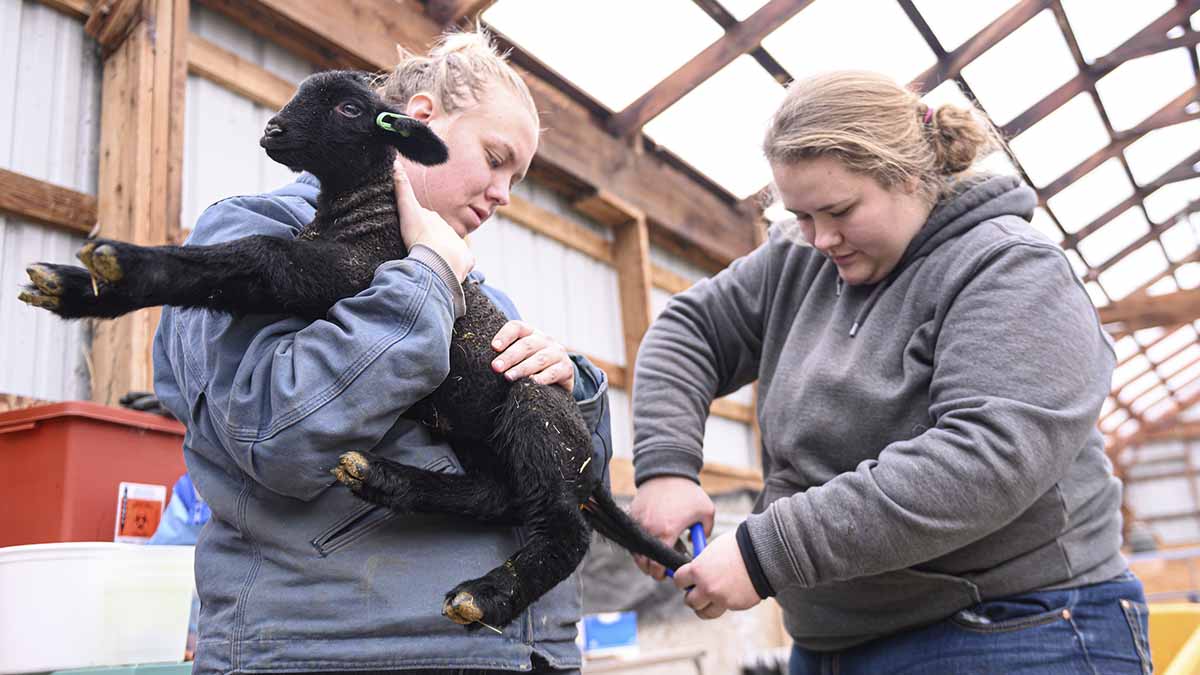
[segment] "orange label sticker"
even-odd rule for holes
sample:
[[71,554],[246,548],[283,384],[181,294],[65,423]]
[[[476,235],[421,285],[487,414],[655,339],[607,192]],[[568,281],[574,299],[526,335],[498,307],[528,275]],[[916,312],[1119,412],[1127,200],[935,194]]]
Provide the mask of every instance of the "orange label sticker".
[[166,487],[162,485],[141,484],[121,482],[118,489],[118,502],[114,538],[116,542],[144,543],[154,534],[161,519],[165,501]]

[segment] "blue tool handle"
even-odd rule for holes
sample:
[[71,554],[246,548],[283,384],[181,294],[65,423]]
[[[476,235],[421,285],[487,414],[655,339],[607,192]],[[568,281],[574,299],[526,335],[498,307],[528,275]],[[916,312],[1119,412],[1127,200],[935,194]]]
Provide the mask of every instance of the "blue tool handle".
[[[690,535],[693,551],[693,558],[697,557],[704,549],[707,545],[706,537],[704,531],[702,523],[697,522],[690,526]],[[674,570],[666,569],[666,575],[673,578],[674,574]]]
[[693,549],[693,557],[697,557],[706,548],[707,543],[705,534],[702,523],[694,523],[690,529],[690,533]]

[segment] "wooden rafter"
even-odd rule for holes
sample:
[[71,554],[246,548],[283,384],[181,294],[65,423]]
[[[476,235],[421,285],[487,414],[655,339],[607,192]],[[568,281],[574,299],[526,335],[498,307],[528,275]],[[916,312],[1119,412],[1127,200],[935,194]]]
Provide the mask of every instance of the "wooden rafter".
[[[760,46],[750,50],[749,55],[781,85],[787,86],[793,79],[789,72],[763,48]],[[724,30],[728,31],[739,21],[716,0],[693,0],[694,4],[707,14]]]
[[1046,8],[1050,7],[1050,0],[1022,0],[986,26],[976,34],[913,80],[911,85],[914,90],[922,92],[930,91],[946,80],[958,77],[962,69]]
[[627,137],[639,133],[644,125],[735,59],[758,47],[762,40],[810,4],[813,0],[771,0],[747,19],[729,28],[725,34],[623,110],[613,115],[607,126],[616,136]]
[[1044,202],[1049,199],[1075,181],[1110,159],[1119,155],[1128,147],[1150,132],[1194,119],[1200,118],[1200,110],[1189,112],[1185,109],[1200,96],[1200,85],[1193,85],[1133,128],[1117,133],[1114,139],[1108,145],[1089,156],[1058,178],[1038,190],[1040,199]]
[[[692,178],[653,153],[632,153],[626,144],[612,137],[590,111],[537,77],[525,74],[546,128],[535,161],[543,171],[554,171],[582,183],[623,197],[645,213],[652,237],[679,237],[713,259],[726,263],[754,246],[748,225],[754,215],[741,211],[724,196],[703,188]],[[413,50],[424,50],[441,32],[441,27],[419,9],[390,0],[344,0],[334,3],[297,3],[284,0],[202,0],[205,4],[322,67],[341,66],[379,70],[391,68],[396,60],[396,43]]]
[[1012,138],[1040,121],[1077,95],[1093,88],[1096,81],[1110,72],[1134,54],[1153,48],[1149,45],[1161,45],[1172,42],[1165,37],[1167,31],[1172,27],[1187,21],[1190,14],[1200,9],[1200,0],[1187,0],[1176,5],[1120,45],[1107,55],[1090,65],[1085,64],[1076,75],[1008,122],[1001,128],[1004,138]]
[[434,22],[445,28],[451,27],[477,20],[480,15],[494,4],[496,0],[426,0],[426,12]]
[[[1062,244],[1064,248],[1073,247],[1079,242],[1099,229],[1130,208],[1139,204],[1144,198],[1168,184],[1196,177],[1200,174],[1193,167],[1200,159],[1200,150],[1197,150],[1152,181],[1135,189],[1131,195],[1110,208],[1087,225],[1067,237]],[[1132,250],[1128,248],[1112,258],[1097,268],[1101,270],[1106,269]]]

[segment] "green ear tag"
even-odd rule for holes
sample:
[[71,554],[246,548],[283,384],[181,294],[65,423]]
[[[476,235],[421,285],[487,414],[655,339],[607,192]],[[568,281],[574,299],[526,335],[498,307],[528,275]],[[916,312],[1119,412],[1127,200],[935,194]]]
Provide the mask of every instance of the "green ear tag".
[[411,135],[411,131],[401,128],[396,128],[392,121],[407,117],[407,116],[389,112],[380,112],[376,119],[376,125],[387,131],[397,133],[403,137],[407,138]]

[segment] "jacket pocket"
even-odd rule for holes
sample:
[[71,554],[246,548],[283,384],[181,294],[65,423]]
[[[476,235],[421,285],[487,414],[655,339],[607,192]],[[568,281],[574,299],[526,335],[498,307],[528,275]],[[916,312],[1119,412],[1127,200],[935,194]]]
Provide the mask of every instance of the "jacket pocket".
[[356,541],[394,517],[395,513],[382,506],[364,503],[356,507],[351,513],[335,522],[331,526],[309,542],[323,558]]

